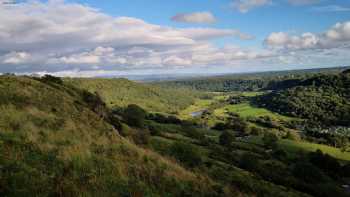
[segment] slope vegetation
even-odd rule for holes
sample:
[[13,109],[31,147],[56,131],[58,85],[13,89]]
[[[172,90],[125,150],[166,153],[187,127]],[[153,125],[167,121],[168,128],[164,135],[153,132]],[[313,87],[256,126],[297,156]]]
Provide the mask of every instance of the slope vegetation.
[[181,89],[167,89],[149,85],[145,84],[141,84],[124,79],[66,79],[66,82],[70,83],[79,88],[85,89],[91,92],[97,92],[104,99],[108,106],[113,107],[124,107],[130,104],[136,104],[149,111],[153,111],[171,113],[175,113],[184,108],[190,105],[194,102],[194,97],[199,95],[192,91]]
[[154,153],[140,148],[119,136],[118,131],[109,124],[106,116],[108,112],[104,105],[99,103],[97,97],[63,83],[59,80],[54,79],[35,79],[27,77],[1,76],[0,83],[0,196],[167,196],[171,194],[175,196],[186,196],[190,195],[199,196],[218,196],[217,192],[213,189],[215,184],[209,179],[201,177]]

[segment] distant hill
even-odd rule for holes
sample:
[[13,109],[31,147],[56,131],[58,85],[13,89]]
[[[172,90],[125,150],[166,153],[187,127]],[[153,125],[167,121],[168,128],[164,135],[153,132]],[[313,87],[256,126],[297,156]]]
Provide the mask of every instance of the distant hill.
[[130,81],[126,79],[65,79],[65,82],[73,85],[78,88],[85,89],[91,92],[97,92],[104,99],[108,106],[113,107],[124,107],[130,104],[136,104],[149,111],[163,112],[170,113],[175,113],[180,110],[185,108],[193,103],[195,97],[201,94],[185,89],[176,89],[162,88],[145,84]]
[[272,92],[259,98],[258,102],[261,106],[266,107],[273,111],[283,114],[309,119],[324,125],[337,125],[350,126],[350,74],[346,72],[338,74],[321,74],[313,77],[302,79],[291,87]]
[[311,76],[317,74],[331,74],[340,73],[350,67],[337,67],[333,68],[329,68],[311,69],[299,70],[277,71],[268,72],[235,74],[218,76],[210,77],[203,77],[192,79],[187,79],[164,82],[153,83],[163,87],[186,88],[203,91],[219,92],[242,91],[255,91],[265,89],[273,89],[284,88],[289,87],[294,85],[296,81],[305,77]]
[[182,196],[187,193],[196,196],[216,196],[211,179],[201,177],[154,153],[140,148],[119,136],[118,132],[108,121],[108,110],[96,96],[63,83],[60,79],[52,78],[33,79],[28,77],[0,76],[0,192],[0,196],[165,196],[170,193],[175,196]]

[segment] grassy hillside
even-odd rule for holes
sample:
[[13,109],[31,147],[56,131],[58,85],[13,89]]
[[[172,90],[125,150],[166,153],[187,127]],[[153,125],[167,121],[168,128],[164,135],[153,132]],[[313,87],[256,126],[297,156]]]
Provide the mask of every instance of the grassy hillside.
[[0,183],[0,196],[169,196],[185,196],[189,195],[202,196],[216,196],[217,192],[213,190],[214,182],[207,178],[199,176],[152,152],[140,148],[119,136],[118,131],[105,121],[104,114],[104,107],[91,105],[91,95],[84,92],[60,83],[41,80],[41,81],[26,77],[0,76],[0,83]]
[[120,107],[124,107],[130,104],[136,104],[149,111],[163,112],[170,113],[175,113],[184,108],[190,105],[194,102],[194,97],[199,95],[191,91],[183,89],[167,89],[140,83],[133,82],[126,79],[66,79],[66,83],[70,83],[79,88],[85,89],[91,92],[97,92],[104,99],[108,106],[113,107],[117,106]]

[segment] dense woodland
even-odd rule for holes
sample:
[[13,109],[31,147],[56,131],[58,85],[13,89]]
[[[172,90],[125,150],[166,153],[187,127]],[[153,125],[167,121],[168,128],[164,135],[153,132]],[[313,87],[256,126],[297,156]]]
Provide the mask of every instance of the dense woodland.
[[304,118],[323,125],[328,125],[350,126],[350,75],[346,72],[334,75],[320,75],[300,80],[292,86],[288,88],[284,88],[274,91],[259,98],[257,103],[279,113]]
[[295,196],[336,197],[349,196],[347,187],[350,176],[349,128],[350,106],[350,77],[349,70],[338,69],[304,71],[255,75],[230,81],[216,78],[152,84],[141,84],[122,79],[63,79],[51,76],[33,77],[6,75],[0,76],[0,164],[0,196],[209,196]]

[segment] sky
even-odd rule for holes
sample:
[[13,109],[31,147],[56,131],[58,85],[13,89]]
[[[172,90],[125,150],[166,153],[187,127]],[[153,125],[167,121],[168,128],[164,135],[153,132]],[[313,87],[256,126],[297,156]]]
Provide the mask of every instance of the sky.
[[178,0],[174,1],[154,0],[67,0],[31,1],[0,0],[0,73],[35,74],[50,74],[60,76],[83,77],[93,77],[127,75],[162,74],[217,74],[247,72],[344,66],[350,66],[350,0]]

